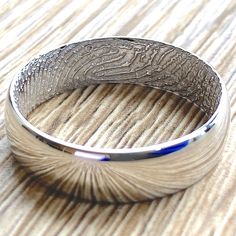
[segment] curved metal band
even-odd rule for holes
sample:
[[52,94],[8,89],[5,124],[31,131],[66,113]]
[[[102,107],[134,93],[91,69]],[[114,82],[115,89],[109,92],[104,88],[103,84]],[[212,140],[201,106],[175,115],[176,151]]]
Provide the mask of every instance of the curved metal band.
[[[79,196],[88,199],[122,202],[144,200],[174,192],[184,188],[195,182],[207,173],[216,163],[226,137],[229,124],[229,104],[224,84],[216,72],[206,63],[194,55],[182,49],[163,43],[144,39],[126,38],[103,38],[79,42],[63,46],[38,57],[29,62],[13,80],[10,86],[6,107],[7,132],[13,151],[20,162],[35,172],[41,172],[46,165],[43,161],[42,155],[57,166],[60,159],[66,165],[75,161],[79,171],[84,172],[83,167],[88,171],[85,175],[91,175],[91,179],[87,180],[87,184],[92,189],[90,193],[80,193]],[[122,149],[111,149],[87,147],[66,142],[50,136],[34,127],[27,121],[26,117],[36,106],[58,94],[70,89],[74,89],[78,87],[103,83],[130,83],[157,88],[172,92],[184,97],[197,105],[209,116],[209,120],[201,127],[188,135],[171,141],[146,147]],[[118,190],[114,190],[111,183],[101,180],[101,176],[113,179],[115,184],[119,186]],[[85,180],[77,178],[77,183],[84,192],[87,186],[81,187]],[[136,190],[128,190],[131,185],[136,185]],[[30,151],[25,148],[26,143],[31,146]],[[88,170],[88,166],[95,168],[95,171]],[[97,186],[92,180],[97,180]],[[62,175],[57,177],[62,180]],[[50,177],[53,173],[47,173]]]

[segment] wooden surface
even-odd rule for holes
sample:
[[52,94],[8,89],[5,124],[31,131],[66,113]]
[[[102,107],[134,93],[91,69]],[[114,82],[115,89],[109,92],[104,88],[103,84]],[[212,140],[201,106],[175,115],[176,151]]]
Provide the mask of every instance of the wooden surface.
[[[235,80],[236,50],[236,1],[214,0],[147,1],[123,0],[111,1],[107,0],[95,1],[6,1],[2,0],[0,10],[0,143],[0,235],[133,235],[236,235],[236,84]],[[231,103],[231,126],[230,135],[221,161],[217,167],[202,180],[186,190],[165,198],[155,200],[151,202],[121,205],[103,205],[74,201],[49,190],[27,175],[13,160],[4,131],[4,100],[9,82],[19,68],[35,55],[56,47],[64,43],[92,37],[109,36],[111,35],[127,35],[137,37],[144,37],[172,43],[195,53],[211,63],[220,73],[227,85]],[[114,85],[104,85],[61,95],[36,109],[30,116],[30,121],[47,132],[73,142],[96,146],[119,147],[147,145],[180,136],[191,131],[203,122],[204,116],[198,109],[178,98],[162,92],[135,86]],[[153,125],[147,127],[146,117]],[[116,107],[112,106],[114,100],[117,100]]]

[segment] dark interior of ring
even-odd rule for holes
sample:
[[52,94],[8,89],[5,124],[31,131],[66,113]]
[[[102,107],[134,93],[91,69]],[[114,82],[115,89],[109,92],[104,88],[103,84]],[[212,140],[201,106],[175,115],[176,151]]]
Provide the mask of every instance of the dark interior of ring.
[[117,38],[107,38],[105,39],[99,39],[89,40],[64,46],[36,58],[27,64],[21,71],[18,76],[14,89],[14,98],[20,112],[25,116],[40,104],[56,95],[65,91],[92,84],[111,83],[129,83],[158,88],[175,93],[180,96],[185,98],[199,106],[209,117],[213,114],[217,108],[221,95],[221,85],[217,74],[205,63],[195,56],[179,48],[162,43],[141,39]]

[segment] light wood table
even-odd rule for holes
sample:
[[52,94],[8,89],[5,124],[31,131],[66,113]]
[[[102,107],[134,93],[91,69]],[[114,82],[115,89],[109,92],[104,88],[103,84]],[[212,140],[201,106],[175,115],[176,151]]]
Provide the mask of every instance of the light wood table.
[[[236,235],[236,38],[236,0],[160,0],[156,1],[148,0],[89,0],[71,1],[41,0],[37,1],[1,0],[0,5],[0,236],[47,235],[202,235]],[[142,203],[119,205],[90,203],[75,201],[60,195],[41,185],[33,178],[27,175],[14,160],[11,155],[4,128],[4,101],[10,80],[21,66],[34,56],[65,43],[93,37],[111,36],[118,35],[149,38],[156,40],[169,42],[195,53],[212,64],[221,75],[226,83],[231,103],[231,131],[221,161],[215,169],[200,181],[186,190],[164,198]],[[136,86],[112,85],[102,85],[60,95],[39,107],[30,116],[30,121],[47,132],[67,140],[82,144],[111,147],[121,147],[147,145],[177,137],[189,132],[204,122],[204,116],[197,108],[177,97],[166,93]]]

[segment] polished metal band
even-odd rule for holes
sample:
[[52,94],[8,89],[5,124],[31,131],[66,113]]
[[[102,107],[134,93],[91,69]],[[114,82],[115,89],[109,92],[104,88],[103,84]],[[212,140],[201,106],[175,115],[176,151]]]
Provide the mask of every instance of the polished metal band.
[[[6,108],[7,133],[17,160],[47,182],[52,184],[67,177],[59,174],[57,167],[74,169],[69,165],[75,164],[78,178],[72,177],[67,182],[67,187],[58,188],[64,191],[83,198],[97,201],[124,202],[145,200],[175,192],[192,184],[201,178],[216,164],[222,150],[229,124],[229,106],[226,91],[224,84],[214,69],[196,56],[184,50],[165,43],[142,39],[114,37],[88,40],[63,46],[31,60],[18,74],[11,83],[7,99]],[[174,93],[185,98],[200,107],[209,117],[208,121],[198,129],[187,135],[171,141],[151,146],[137,148],[111,149],[87,147],[62,141],[39,130],[27,121],[27,115],[37,106],[58,94],[83,86],[102,83],[130,83],[157,88]],[[70,191],[70,184],[78,190]],[[44,171],[48,164],[50,171]],[[31,145],[27,150],[26,145]]]

